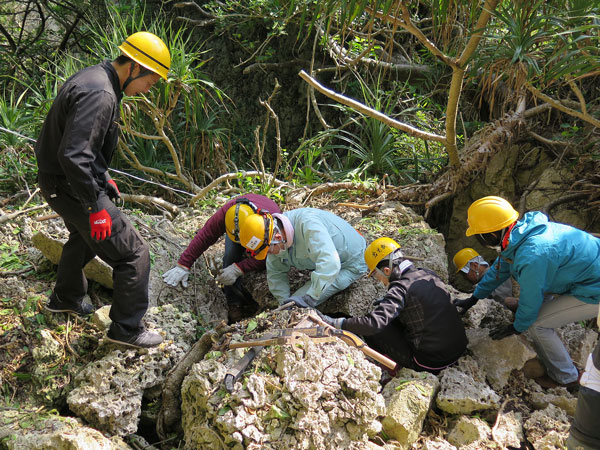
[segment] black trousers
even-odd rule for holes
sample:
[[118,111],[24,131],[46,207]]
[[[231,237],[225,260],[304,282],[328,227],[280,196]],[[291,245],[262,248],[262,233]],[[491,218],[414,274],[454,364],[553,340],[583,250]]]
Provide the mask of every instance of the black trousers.
[[460,356],[464,350],[463,348],[459,355],[449,355],[449,359],[443,361],[439,360],[432,360],[428,355],[416,352],[405,335],[402,329],[392,324],[384,328],[380,333],[364,337],[365,341],[370,347],[387,356],[398,363],[397,369],[403,367],[412,369],[416,371],[426,371],[437,375],[444,368],[454,363]]
[[83,267],[97,255],[113,268],[113,298],[110,314],[111,321],[123,328],[122,332],[135,334],[144,328],[142,319],[148,307],[148,290],[150,267],[149,247],[138,231],[134,228],[126,217],[113,203],[104,192],[100,193],[98,200],[100,208],[106,209],[112,220],[111,236],[103,241],[97,241],[91,238],[89,215],[72,191],[65,178],[47,174],[39,173],[38,178],[40,189],[49,206],[61,216],[69,232],[69,238],[64,246],[58,266],[57,279],[53,292],[63,301],[78,302],[83,298],[87,291],[88,284],[83,272]]

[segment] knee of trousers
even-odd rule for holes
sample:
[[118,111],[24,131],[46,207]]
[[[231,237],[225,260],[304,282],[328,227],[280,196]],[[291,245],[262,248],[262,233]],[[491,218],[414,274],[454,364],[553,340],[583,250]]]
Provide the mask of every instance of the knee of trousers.
[[542,336],[554,333],[554,328],[550,328],[533,325],[528,329],[528,333],[532,339],[538,339],[542,337]]

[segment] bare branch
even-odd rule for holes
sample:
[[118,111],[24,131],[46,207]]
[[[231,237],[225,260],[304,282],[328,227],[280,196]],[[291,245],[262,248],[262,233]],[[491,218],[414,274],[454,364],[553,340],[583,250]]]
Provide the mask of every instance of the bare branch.
[[368,7],[364,9],[376,17],[380,19],[403,28],[412,34],[436,57],[451,67],[455,65],[454,61],[437,48],[437,46],[430,40],[411,22],[408,10],[403,3],[403,18],[398,18],[391,15],[385,15]]
[[554,99],[543,93],[529,83],[526,83],[525,86],[534,96],[540,99],[549,104],[560,111],[572,116],[579,118],[584,121],[593,125],[596,127],[600,128],[600,120],[596,119],[587,113],[578,111],[565,106],[559,101]]
[[337,93],[325,87],[313,78],[309,76],[306,72],[300,70],[299,76],[317,90],[326,96],[369,116],[375,118],[388,125],[394,128],[399,129],[411,135],[425,140],[445,143],[446,137],[421,130],[404,123],[396,120],[357,101]]
[[265,173],[257,171],[243,171],[245,172],[228,173],[220,176],[214,180],[209,184],[200,190],[200,192],[191,199],[189,205],[192,206],[196,202],[202,198],[211,190],[216,186],[226,181],[231,180],[237,179],[245,177],[260,177],[262,178],[267,177],[273,180],[270,180],[271,184],[274,184],[280,187],[289,185],[288,183],[278,180],[270,174]]

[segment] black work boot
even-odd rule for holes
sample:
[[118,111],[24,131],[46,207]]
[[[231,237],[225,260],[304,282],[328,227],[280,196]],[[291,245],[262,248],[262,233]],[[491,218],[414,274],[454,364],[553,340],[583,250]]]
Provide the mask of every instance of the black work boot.
[[136,333],[128,334],[120,326],[116,326],[113,321],[108,331],[106,337],[107,340],[115,343],[137,348],[149,348],[158,346],[164,340],[160,334],[147,330],[143,328]]
[[58,312],[63,312],[71,314],[75,314],[81,316],[86,316],[94,312],[95,308],[90,304],[82,300],[77,303],[72,303],[60,300],[57,294],[52,293],[49,298],[49,302],[45,305],[45,309],[51,312],[57,313]]

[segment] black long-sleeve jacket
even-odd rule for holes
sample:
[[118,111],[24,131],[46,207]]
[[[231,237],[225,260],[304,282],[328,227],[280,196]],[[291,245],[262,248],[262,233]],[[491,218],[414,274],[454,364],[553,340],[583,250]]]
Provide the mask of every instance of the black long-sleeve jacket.
[[437,364],[453,362],[466,350],[467,340],[463,324],[441,279],[432,271],[411,266],[401,272],[396,265],[391,275],[387,293],[370,314],[360,317],[346,319],[343,323],[343,329],[365,336],[377,334],[389,326],[399,327],[409,343],[417,360],[423,364]]
[[80,200],[86,211],[95,213],[98,209],[96,204],[99,192],[104,190],[109,179],[108,168],[118,142],[120,113],[119,106],[122,96],[118,75],[109,60],[84,69],[71,76],[63,85],[53,103],[45,121],[35,147],[38,168],[41,173],[64,177],[70,184],[73,192]]

